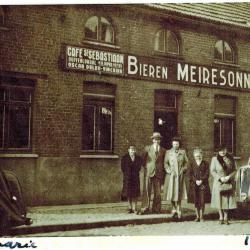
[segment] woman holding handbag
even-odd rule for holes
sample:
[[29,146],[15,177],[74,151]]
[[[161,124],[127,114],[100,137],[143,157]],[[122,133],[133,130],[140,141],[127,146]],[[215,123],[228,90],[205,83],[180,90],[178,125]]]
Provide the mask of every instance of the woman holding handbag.
[[212,158],[210,169],[212,175],[214,179],[212,191],[211,207],[218,209],[219,215],[219,224],[225,224],[229,225],[228,216],[228,210],[236,208],[235,187],[235,179],[236,169],[234,159],[227,153],[227,149],[225,145],[221,145],[218,150],[218,155]]

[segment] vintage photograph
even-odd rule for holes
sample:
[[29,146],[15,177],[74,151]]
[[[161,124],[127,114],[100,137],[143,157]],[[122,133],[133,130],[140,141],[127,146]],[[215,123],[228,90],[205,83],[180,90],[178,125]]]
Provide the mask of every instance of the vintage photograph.
[[204,3],[171,3],[46,4],[0,5],[0,237],[135,236],[226,235],[250,235],[250,17],[250,2]]

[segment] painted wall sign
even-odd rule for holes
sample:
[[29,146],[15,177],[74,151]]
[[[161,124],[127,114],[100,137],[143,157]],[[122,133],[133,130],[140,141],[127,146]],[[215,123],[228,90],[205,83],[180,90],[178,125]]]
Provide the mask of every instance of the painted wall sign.
[[118,75],[124,75],[124,55],[119,53],[115,53],[107,51],[103,51],[99,50],[86,48],[71,46],[66,46],[66,68],[69,69],[79,70],[108,73]]
[[210,66],[206,66],[191,64],[183,62],[178,62],[168,59],[164,60],[162,59],[148,58],[139,56],[129,55],[125,57],[125,71],[127,76],[139,78],[144,79],[153,79],[157,81],[162,81],[168,83],[176,83],[200,85],[201,86],[220,87],[230,89],[246,89],[250,90],[250,73],[248,72],[238,71],[234,69],[214,67]]
[[90,71],[98,73],[106,73],[113,74],[129,78],[141,79],[159,81],[171,84],[176,84],[177,83],[201,86],[215,87],[239,90],[250,90],[250,73],[245,71],[240,71],[233,68],[226,67],[216,67],[204,65],[191,64],[174,60],[168,58],[164,59],[151,57],[138,56],[134,55],[117,53],[107,51],[71,46],[66,46],[66,69],[69,69],[85,71]]

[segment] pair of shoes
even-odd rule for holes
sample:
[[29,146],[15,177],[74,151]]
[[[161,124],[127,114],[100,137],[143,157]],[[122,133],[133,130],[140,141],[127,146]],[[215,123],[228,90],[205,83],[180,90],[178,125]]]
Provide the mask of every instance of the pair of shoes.
[[176,212],[174,213],[173,213],[172,217],[173,219],[177,219],[178,217],[177,212]]
[[181,211],[177,211],[177,215],[178,219],[181,219],[182,217]]
[[225,224],[228,225],[230,225],[228,218],[226,221],[225,219]]
[[129,214],[134,213],[134,210],[133,209],[129,209],[128,212]]
[[137,212],[138,215],[142,215],[149,214],[149,209],[144,209],[146,210],[141,210]]
[[201,219],[197,217],[194,221],[195,222],[199,222],[200,220]]
[[220,225],[223,225],[224,223],[224,221],[220,219],[219,222]]
[[171,212],[173,215],[177,213],[177,212],[174,208]]
[[31,225],[33,222],[34,221],[30,218],[25,218],[25,225]]

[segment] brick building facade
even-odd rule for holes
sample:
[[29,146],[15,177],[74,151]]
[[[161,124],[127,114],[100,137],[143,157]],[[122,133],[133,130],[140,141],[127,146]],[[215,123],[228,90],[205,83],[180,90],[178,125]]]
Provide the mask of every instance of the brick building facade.
[[168,148],[171,137],[176,134],[180,135],[190,158],[194,147],[199,146],[204,150],[205,157],[208,161],[214,153],[218,144],[222,142],[226,143],[233,155],[237,157],[239,164],[245,164],[250,154],[249,114],[250,110],[250,73],[249,14],[250,6],[246,3],[240,4],[205,4],[89,5],[28,6],[1,6],[0,42],[1,138],[0,164],[3,169],[11,169],[19,176],[28,205],[63,204],[70,204],[119,201],[122,183],[122,177],[120,169],[120,158],[126,151],[129,144],[134,144],[140,153],[150,141],[150,136],[155,129],[164,135],[163,145]]

